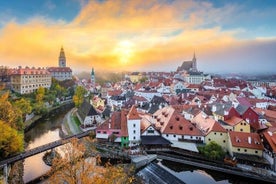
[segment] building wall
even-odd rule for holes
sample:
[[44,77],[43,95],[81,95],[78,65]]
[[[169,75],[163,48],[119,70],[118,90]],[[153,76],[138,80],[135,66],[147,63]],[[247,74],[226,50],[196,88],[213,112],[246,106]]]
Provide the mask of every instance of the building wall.
[[245,121],[241,121],[241,122],[234,126],[234,131],[239,132],[245,132],[250,133],[250,125]]
[[215,141],[218,144],[225,150],[227,150],[227,144],[228,140],[227,140],[228,138],[227,133],[221,132],[212,132],[214,131],[210,132],[207,136],[206,134],[205,141],[206,145],[207,144],[211,142],[211,141]]
[[151,127],[147,127],[149,128],[145,130],[142,134],[142,136],[156,136],[160,135],[158,131],[156,131],[153,127],[149,126]]
[[51,76],[56,79],[60,81],[67,80],[71,80],[72,78],[72,72],[51,72]]
[[11,84],[12,90],[21,94],[26,94],[31,93],[38,89],[40,87],[46,88],[49,89],[51,85],[51,75],[49,74],[22,74],[24,75],[18,74],[14,74],[16,75],[11,75]]
[[121,147],[128,147],[129,145],[129,137],[126,137],[122,136],[121,139]]
[[139,144],[137,143],[139,143],[141,139],[140,138],[140,120],[128,120],[127,123],[128,130],[129,140],[130,143],[129,146],[134,146]]
[[251,155],[255,155],[261,157],[262,157],[263,153],[263,151],[261,150],[246,148],[236,147],[232,147],[232,152],[235,153],[244,154]]

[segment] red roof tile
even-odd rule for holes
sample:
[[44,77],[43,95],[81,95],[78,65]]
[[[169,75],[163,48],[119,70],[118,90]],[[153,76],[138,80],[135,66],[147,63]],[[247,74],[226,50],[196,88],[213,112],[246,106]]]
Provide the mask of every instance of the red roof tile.
[[237,147],[246,148],[262,150],[264,149],[262,142],[260,138],[259,134],[255,133],[237,132],[231,131],[229,133],[228,131],[231,140],[232,146]]
[[134,120],[141,119],[141,118],[138,113],[136,107],[133,105],[130,110],[127,116],[128,120]]

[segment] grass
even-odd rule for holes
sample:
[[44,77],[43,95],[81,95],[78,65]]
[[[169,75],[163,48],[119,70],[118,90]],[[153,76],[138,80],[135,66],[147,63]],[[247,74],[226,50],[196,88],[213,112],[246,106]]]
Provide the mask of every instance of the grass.
[[81,123],[77,116],[75,114],[73,117],[74,122],[78,125],[78,128],[81,124]]

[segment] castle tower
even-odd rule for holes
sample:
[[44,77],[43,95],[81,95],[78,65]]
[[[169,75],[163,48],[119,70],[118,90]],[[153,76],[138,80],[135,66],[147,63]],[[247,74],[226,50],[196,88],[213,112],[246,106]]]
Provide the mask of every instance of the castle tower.
[[197,65],[195,53],[194,51],[194,55],[192,61],[192,71],[196,72],[197,70]]
[[61,47],[59,58],[59,67],[66,67],[66,59],[63,47]]
[[94,68],[92,68],[91,75],[91,83],[94,87],[95,83],[95,75]]

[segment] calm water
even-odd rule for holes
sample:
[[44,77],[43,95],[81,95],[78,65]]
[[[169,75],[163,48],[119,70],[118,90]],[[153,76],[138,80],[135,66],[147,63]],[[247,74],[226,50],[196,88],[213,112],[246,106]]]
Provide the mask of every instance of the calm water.
[[[37,122],[36,123],[33,128],[28,131],[25,135],[25,141],[27,146],[26,149],[27,150],[55,141],[61,139],[60,135],[61,125],[63,121],[63,119],[65,115],[70,109],[67,108],[59,110],[57,113],[51,115],[45,119],[42,119]],[[24,160],[24,175],[23,177],[24,183],[28,182],[44,174],[48,171],[49,171],[50,167],[45,164],[42,159],[43,156],[45,152],[38,154],[28,158]]]
[[260,181],[256,181],[249,178],[245,178],[224,173],[218,172],[213,171],[199,168],[183,164],[173,162],[169,161],[159,161],[158,164],[159,165],[178,178],[187,184],[227,184],[231,183],[240,184],[245,184],[260,183]]

